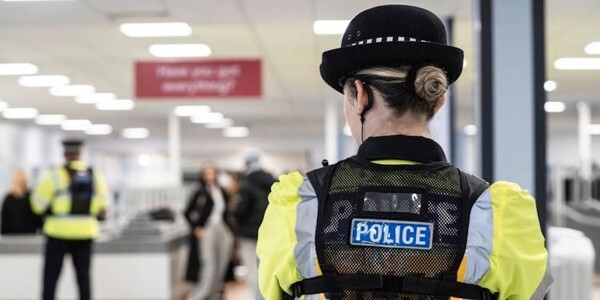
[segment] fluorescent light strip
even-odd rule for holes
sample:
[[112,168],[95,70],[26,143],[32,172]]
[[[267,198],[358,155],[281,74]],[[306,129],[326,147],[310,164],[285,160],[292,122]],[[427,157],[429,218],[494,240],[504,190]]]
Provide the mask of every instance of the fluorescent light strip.
[[588,134],[595,135],[599,135],[600,133],[600,124],[590,124],[592,125],[588,125],[587,130]]
[[464,128],[464,133],[469,136],[475,136],[477,134],[478,130],[478,129],[476,125],[470,124],[472,125],[466,125]]
[[556,82],[552,80],[549,80],[544,83],[544,88],[546,92],[550,92],[556,90],[557,88],[557,84]]
[[344,33],[350,21],[348,20],[318,20],[313,23],[313,30],[315,34],[320,35],[339,35]]
[[33,108],[8,108],[3,111],[3,117],[7,119],[31,119],[35,118],[38,114],[38,113],[37,109]]
[[0,75],[30,75],[35,74],[39,71],[38,67],[32,64],[28,63],[8,63],[6,64],[0,64]]
[[90,135],[108,135],[112,133],[112,126],[108,124],[92,124],[85,132],[85,134]]
[[205,127],[211,129],[221,129],[231,127],[233,124],[234,123],[232,119],[222,119],[222,120],[218,122],[210,123],[205,124]]
[[192,116],[191,118],[191,122],[197,124],[201,124],[216,123],[221,122],[224,118],[223,114],[214,112],[213,113],[209,113],[201,115]]
[[166,37],[189,36],[192,34],[192,28],[188,24],[184,23],[126,23],[121,25],[120,26],[120,31],[127,36],[132,37]]
[[148,129],[146,128],[127,128],[122,131],[122,135],[124,138],[131,139],[144,139],[148,137],[150,133]]
[[80,120],[66,120],[62,122],[61,127],[63,130],[68,131],[85,131],[89,129],[92,125],[92,123],[88,120],[82,119],[78,119]]
[[9,106],[6,102],[0,101],[0,111],[3,111],[9,107]]
[[75,99],[76,102],[82,104],[95,104],[104,101],[116,100],[116,95],[112,93],[95,93],[93,94],[81,96],[77,96]]
[[132,110],[135,106],[135,105],[134,101],[127,99],[118,99],[116,100],[112,100],[100,102],[96,104],[96,108],[99,110],[110,111],[117,111]]
[[174,110],[175,115],[181,117],[191,117],[193,116],[206,114],[211,112],[211,111],[210,107],[206,106],[176,106]]
[[600,54],[600,42],[593,42],[589,44],[584,48],[586,54],[592,55],[596,55]]
[[554,62],[554,67],[559,70],[600,70],[600,58],[582,57],[572,57],[568,58],[560,58]]
[[203,44],[157,44],[150,46],[149,51],[153,56],[158,57],[205,57],[211,55],[211,49],[207,45]]
[[90,85],[66,85],[64,86],[56,86],[50,88],[50,94],[54,96],[61,97],[74,97],[92,94],[95,93],[95,88]]
[[561,102],[555,102],[549,101],[544,104],[545,111],[549,113],[560,113],[565,111],[566,107],[565,103]]
[[249,129],[246,127],[231,127],[223,130],[223,134],[225,137],[232,138],[240,138],[249,136]]
[[49,114],[47,115],[38,115],[35,121],[36,124],[41,125],[61,125],[66,119],[65,115],[57,114]]
[[61,75],[39,75],[35,76],[23,76],[19,78],[19,84],[26,87],[48,87],[61,86],[66,85],[70,83],[70,79],[68,77]]

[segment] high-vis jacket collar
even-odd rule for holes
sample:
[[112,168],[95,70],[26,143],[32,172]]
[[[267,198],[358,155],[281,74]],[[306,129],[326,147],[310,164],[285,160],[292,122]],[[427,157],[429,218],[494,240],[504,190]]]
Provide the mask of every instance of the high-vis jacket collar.
[[357,156],[363,159],[371,161],[382,159],[398,159],[423,163],[446,162],[447,160],[441,146],[431,139],[419,136],[394,135],[392,136],[387,136],[371,137],[364,141],[359,148]]

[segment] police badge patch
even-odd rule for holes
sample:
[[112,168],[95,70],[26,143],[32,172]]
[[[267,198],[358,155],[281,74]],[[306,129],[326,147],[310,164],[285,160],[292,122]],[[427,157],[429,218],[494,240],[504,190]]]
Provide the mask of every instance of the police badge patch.
[[433,224],[422,222],[400,221],[354,218],[352,222],[351,236],[350,245],[359,246],[397,248],[403,248],[429,250],[432,248],[433,230]]

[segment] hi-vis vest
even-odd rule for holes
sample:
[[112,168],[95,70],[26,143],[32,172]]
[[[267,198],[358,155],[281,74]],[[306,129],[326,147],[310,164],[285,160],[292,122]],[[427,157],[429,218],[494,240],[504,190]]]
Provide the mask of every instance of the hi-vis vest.
[[259,299],[276,300],[302,295],[305,300],[352,299],[479,299],[496,296],[502,300],[542,300],[553,281],[548,268],[548,256],[536,209],[536,201],[528,192],[514,183],[499,181],[489,185],[481,180],[461,172],[448,164],[441,147],[430,138],[396,135],[369,138],[362,143],[355,157],[304,176],[296,171],[282,176],[272,187],[266,212],[260,228],[257,242]]
[[447,162],[418,165],[377,165],[356,156],[306,174],[316,192],[319,204],[315,240],[317,256],[322,275],[299,282],[292,286],[293,297],[311,294],[325,294],[328,300],[349,299],[355,300],[370,299],[416,299],[420,300],[447,299],[454,297],[468,299],[495,299],[495,295],[488,290],[479,286],[457,282],[457,273],[465,252],[470,211],[474,202],[489,186],[485,181],[461,172]]
[[[30,199],[33,211],[37,214],[46,214],[43,231],[45,235],[53,238],[69,240],[76,240],[91,239],[97,236],[99,232],[99,227],[97,216],[107,208],[107,186],[99,172],[91,171],[83,162],[77,161],[72,163],[67,167],[60,167],[47,172],[36,187]],[[91,179],[92,188],[90,192],[88,185]]]

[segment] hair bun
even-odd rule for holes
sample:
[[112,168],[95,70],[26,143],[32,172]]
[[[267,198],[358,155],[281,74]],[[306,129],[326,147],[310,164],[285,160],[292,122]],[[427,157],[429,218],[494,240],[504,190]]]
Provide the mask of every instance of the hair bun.
[[442,96],[446,92],[448,84],[447,79],[445,74],[440,68],[432,66],[426,66],[419,69],[416,73],[414,84],[415,91],[418,97],[428,102],[434,102]]

